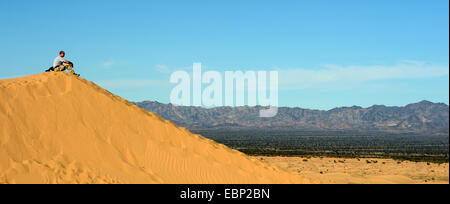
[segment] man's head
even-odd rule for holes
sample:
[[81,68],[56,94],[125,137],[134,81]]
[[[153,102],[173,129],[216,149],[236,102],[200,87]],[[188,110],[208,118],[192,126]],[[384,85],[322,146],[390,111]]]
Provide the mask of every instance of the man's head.
[[66,56],[65,55],[65,52],[64,51],[60,51],[59,55],[62,57]]

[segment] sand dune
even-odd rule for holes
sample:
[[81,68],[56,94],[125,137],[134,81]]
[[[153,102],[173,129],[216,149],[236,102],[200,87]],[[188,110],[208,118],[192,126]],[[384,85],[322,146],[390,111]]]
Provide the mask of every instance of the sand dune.
[[251,157],[181,128],[110,93],[91,82],[62,73],[46,73],[20,78],[0,81],[0,183],[180,183],[228,183],[315,183],[318,181],[304,178],[296,174]]
[[181,128],[153,113],[148,112],[86,80],[74,77],[66,73],[47,73],[15,79],[0,80],[0,183],[152,183],[205,184],[218,183],[231,184],[264,183],[268,184],[287,183],[448,183],[449,164],[434,164],[406,162],[399,163],[393,160],[379,160],[368,164],[367,160],[322,158],[251,157]]

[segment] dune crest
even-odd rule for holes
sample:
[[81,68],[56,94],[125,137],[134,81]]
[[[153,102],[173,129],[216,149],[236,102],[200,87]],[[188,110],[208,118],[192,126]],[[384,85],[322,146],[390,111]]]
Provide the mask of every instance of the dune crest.
[[161,118],[155,114],[148,112],[84,79],[71,76],[66,73],[45,73],[14,79],[0,80],[0,183],[176,183],[180,184],[215,183],[237,184],[254,183],[316,183],[286,170],[285,170],[246,155],[198,135],[193,134],[187,130]]

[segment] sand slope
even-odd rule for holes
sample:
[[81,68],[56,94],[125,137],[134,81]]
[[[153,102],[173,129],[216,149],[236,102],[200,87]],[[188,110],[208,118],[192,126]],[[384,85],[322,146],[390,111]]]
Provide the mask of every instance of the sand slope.
[[313,181],[230,149],[201,136],[196,135],[134,105],[121,98],[110,93],[91,82],[62,73],[46,73],[16,79],[0,80],[0,183],[309,183]]

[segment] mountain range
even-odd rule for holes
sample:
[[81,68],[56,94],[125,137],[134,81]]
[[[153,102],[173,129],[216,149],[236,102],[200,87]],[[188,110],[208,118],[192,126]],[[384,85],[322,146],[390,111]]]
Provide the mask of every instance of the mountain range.
[[316,131],[339,130],[348,130],[361,132],[368,131],[373,131],[403,133],[413,132],[423,134],[431,134],[448,135],[449,131],[449,105],[442,103],[435,103],[427,101],[423,101],[407,105],[403,107],[376,105],[367,108],[363,108],[358,106],[336,108],[326,111],[283,107],[278,109],[278,114],[272,118],[259,118],[259,112],[262,108],[267,109],[267,107],[258,106],[252,107],[245,106],[241,107],[219,107],[207,109],[207,108],[187,106],[178,106],[151,101],[143,101],[135,104],[166,119],[171,121],[180,126],[183,126],[191,130],[240,130],[244,129],[249,130],[255,129],[260,130],[312,130]]

